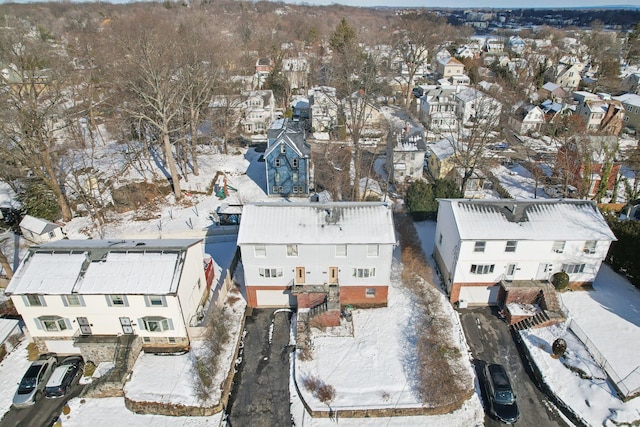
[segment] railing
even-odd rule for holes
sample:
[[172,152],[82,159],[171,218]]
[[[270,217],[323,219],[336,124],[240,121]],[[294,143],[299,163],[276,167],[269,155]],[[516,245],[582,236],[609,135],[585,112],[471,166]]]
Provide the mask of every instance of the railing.
[[636,383],[640,381],[640,365],[639,365],[623,379],[619,375],[607,360],[605,356],[597,349],[596,345],[592,342],[588,336],[577,324],[573,319],[569,319],[568,328],[577,336],[600,367],[604,370],[619,394],[624,398],[636,395],[640,393],[640,387],[638,387],[631,389],[627,384],[631,378],[637,378]]

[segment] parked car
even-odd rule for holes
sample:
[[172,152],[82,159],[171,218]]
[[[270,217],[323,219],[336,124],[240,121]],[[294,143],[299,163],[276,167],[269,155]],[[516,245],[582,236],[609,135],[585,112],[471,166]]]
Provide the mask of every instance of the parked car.
[[57,361],[56,357],[49,355],[33,362],[27,370],[19,384],[13,399],[13,405],[18,408],[32,405],[41,397],[43,390],[53,371],[56,365]]
[[516,397],[511,386],[507,373],[502,365],[494,364],[487,364],[485,367],[486,390],[487,394],[490,414],[500,421],[509,424],[515,423],[519,417],[519,412],[516,401]]
[[71,356],[64,359],[60,365],[56,368],[46,384],[44,391],[45,397],[50,398],[57,398],[65,395],[69,386],[73,383],[74,380],[82,370],[84,363],[81,356]]

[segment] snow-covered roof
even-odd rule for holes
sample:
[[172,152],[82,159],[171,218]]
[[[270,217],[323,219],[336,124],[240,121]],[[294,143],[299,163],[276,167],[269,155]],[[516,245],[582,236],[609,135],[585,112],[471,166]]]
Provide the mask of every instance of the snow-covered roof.
[[4,342],[9,336],[20,332],[19,327],[18,329],[19,322],[18,320],[1,318],[0,321],[0,343],[4,343]]
[[493,200],[438,199],[441,205],[450,205],[461,240],[564,240],[568,241],[583,240],[601,240],[610,241],[617,239],[592,201],[555,199],[537,200],[511,199]]
[[615,100],[617,100],[623,103],[631,105],[636,107],[640,107],[640,95],[632,93],[628,93],[618,96],[612,98]]
[[451,156],[456,152],[454,147],[455,143],[450,140],[446,138],[429,145],[428,147],[432,154],[436,156],[438,159],[443,160]]
[[95,240],[64,240],[30,248],[29,253],[7,287],[6,294],[151,294],[155,295],[172,294],[177,291],[186,251],[190,247],[200,242],[200,239],[166,239],[164,240],[131,240],[127,241]]
[[25,215],[20,223],[20,227],[26,230],[30,231],[35,234],[41,235],[53,231],[54,229],[61,228],[61,226],[52,222],[47,221],[43,219],[37,218],[29,215]]
[[259,243],[280,244],[390,244],[396,243],[391,209],[386,203],[370,202],[334,202],[332,203],[262,203],[246,204],[244,207],[237,241],[238,245]]

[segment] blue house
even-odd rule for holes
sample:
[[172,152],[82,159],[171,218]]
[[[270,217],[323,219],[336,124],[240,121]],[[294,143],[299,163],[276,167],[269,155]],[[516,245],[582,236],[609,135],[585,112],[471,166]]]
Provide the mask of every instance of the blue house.
[[306,136],[302,122],[294,122],[287,119],[280,119],[273,122],[267,133],[268,145],[264,155],[267,181],[267,195],[291,197],[305,197],[309,195],[310,177],[310,160],[311,148],[306,142]]

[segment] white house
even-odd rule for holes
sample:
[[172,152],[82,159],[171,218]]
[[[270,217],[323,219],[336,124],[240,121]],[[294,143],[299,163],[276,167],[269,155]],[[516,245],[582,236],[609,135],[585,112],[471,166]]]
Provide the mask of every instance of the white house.
[[37,244],[55,241],[63,239],[65,236],[62,226],[58,224],[42,219],[34,217],[30,215],[25,215],[19,225],[23,236],[27,239]]
[[241,252],[248,304],[252,307],[285,307],[312,308],[332,296],[342,306],[348,304],[363,307],[386,306],[390,278],[393,248],[396,242],[391,208],[386,204],[378,202],[336,202],[332,203],[253,203],[244,206],[237,242]]
[[499,293],[501,282],[547,282],[555,272],[563,271],[568,273],[572,287],[593,283],[612,241],[616,239],[593,201],[579,200],[513,200],[509,199],[493,200],[440,199],[435,237],[434,257],[447,289],[451,302],[465,301],[471,304],[500,304]]
[[198,239],[164,240],[66,240],[31,247],[6,289],[32,338],[40,350],[64,354],[83,353],[83,345],[104,342],[113,342],[112,338],[121,335],[131,335],[141,338],[143,348],[150,347],[169,351],[188,348],[190,343],[189,328],[197,323],[207,298],[213,270],[211,259],[203,265],[204,256],[202,240]]
[[456,112],[459,119],[464,124],[472,122],[479,122],[487,124],[491,126],[497,126],[501,112],[502,104],[494,98],[472,87],[467,87],[458,92],[453,95],[457,104]]
[[544,113],[540,107],[529,104],[522,104],[514,112],[513,116],[509,116],[509,123],[515,131],[521,134],[525,134],[531,131],[539,131],[545,122],[545,118]]
[[387,162],[386,167],[391,179],[396,185],[401,186],[410,181],[422,179],[425,155],[427,150],[423,128],[407,126],[405,129],[396,129],[388,139],[387,148]]

